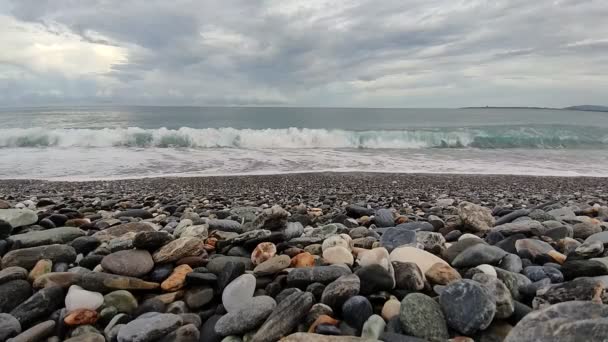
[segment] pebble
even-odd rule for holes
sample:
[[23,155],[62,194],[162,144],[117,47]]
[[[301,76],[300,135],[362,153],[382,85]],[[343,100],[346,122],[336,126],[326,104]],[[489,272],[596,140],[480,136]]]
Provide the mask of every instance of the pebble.
[[265,242],[258,244],[254,250],[251,255],[251,260],[254,265],[258,265],[270,259],[275,256],[277,251],[274,243],[270,242]]
[[373,314],[373,310],[372,306],[370,302],[366,297],[360,296],[354,296],[345,301],[343,305],[341,311],[345,322],[351,326],[359,331],[361,330],[366,320]]
[[102,294],[97,292],[89,291],[83,289],[79,286],[75,285],[70,286],[64,301],[67,312],[70,312],[79,309],[83,309],[96,310],[104,304],[104,298]]
[[112,307],[116,309],[118,313],[133,314],[137,310],[138,306],[138,302],[131,292],[124,290],[118,290],[106,294],[103,298],[103,302],[105,307]]
[[336,246],[334,247],[330,247],[323,251],[323,258],[327,263],[332,264],[345,264],[351,266],[354,262],[354,258],[350,250],[344,247],[340,246]]
[[133,249],[134,250],[126,250],[115,252],[104,257],[101,262],[101,265],[103,269],[115,274],[133,277],[140,277],[145,275],[154,269],[154,261],[149,251]]
[[393,261],[392,265],[394,269],[395,279],[395,288],[402,289],[412,291],[418,291],[423,289],[425,285],[425,277],[424,275],[416,263],[412,262],[403,262]]
[[433,265],[437,263],[441,263],[445,264],[449,266],[444,260],[430,253],[420,249],[413,247],[401,247],[394,250],[390,253],[390,258],[391,262],[412,262],[416,264],[420,269],[424,273],[430,269]]
[[258,330],[250,341],[253,342],[273,342],[278,340],[293,330],[310,309],[314,302],[314,298],[312,294],[307,292],[296,292],[287,297],[277,305],[266,320]]
[[8,281],[0,285],[0,312],[9,312],[22,303],[28,299],[32,294],[32,287],[28,281],[21,279],[16,279],[14,280]]
[[153,254],[153,259],[155,263],[164,263],[173,262],[185,257],[200,255],[204,250],[204,241],[195,237],[184,237],[172,241],[162,247]]
[[0,341],[6,341],[10,337],[18,335],[21,331],[21,325],[17,319],[9,314],[5,313],[0,313]]
[[359,278],[356,274],[351,274],[340,277],[326,286],[323,292],[321,300],[322,303],[327,305],[334,310],[340,309],[347,299],[359,293],[361,283]]
[[250,274],[243,274],[235,279],[227,285],[222,294],[222,303],[227,312],[231,312],[236,310],[249,301],[253,296],[256,285],[256,278]]
[[4,268],[12,266],[17,266],[22,267],[28,270],[31,270],[39,260],[44,259],[50,260],[54,263],[59,263],[63,262],[68,263],[73,263],[76,259],[76,251],[70,246],[58,244],[54,244],[50,245],[27,248],[17,249],[9,252],[2,257],[2,267]]
[[492,321],[496,312],[496,304],[495,300],[490,292],[480,284],[471,280],[464,279],[449,284],[441,293],[439,297],[439,303],[450,327],[463,334],[468,335],[487,328]]
[[458,214],[464,226],[468,229],[474,232],[481,232],[490,230],[490,228],[494,226],[495,220],[490,210],[488,209],[472,203],[464,201],[458,204]]
[[15,337],[6,342],[23,342],[40,341],[52,334],[54,328],[56,324],[54,320],[47,320],[35,325],[28,329],[24,331]]
[[27,226],[36,223],[38,220],[38,216],[33,210],[27,209],[0,209],[0,220],[8,223],[13,229],[18,227]]
[[276,303],[273,298],[266,296],[258,296],[251,299],[238,308],[221,317],[217,322],[215,326],[216,333],[222,336],[236,335],[240,335],[253,330],[260,326],[266,319],[274,309],[276,307]]
[[424,339],[433,342],[445,342],[448,338],[448,331],[444,315],[439,304],[431,298],[421,293],[412,293],[405,296],[401,303],[400,312],[399,316],[402,328],[406,334]]
[[281,255],[279,256],[275,256],[267,260],[255,267],[253,271],[255,275],[259,275],[261,276],[266,275],[270,275],[275,274],[281,271],[290,266],[291,262],[291,258],[286,255]]
[[147,341],[153,341],[162,337],[176,329],[182,324],[182,320],[180,316],[173,314],[149,313],[152,315],[145,317],[143,315],[136,319],[120,327],[117,338],[118,342],[134,342],[138,341],[142,342]]

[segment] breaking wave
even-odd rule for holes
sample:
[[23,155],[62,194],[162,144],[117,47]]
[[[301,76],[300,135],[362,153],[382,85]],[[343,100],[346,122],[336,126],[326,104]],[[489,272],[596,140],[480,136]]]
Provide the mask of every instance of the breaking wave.
[[298,148],[302,149],[315,148],[406,149],[435,148],[481,148],[485,149],[500,148],[578,148],[586,147],[608,148],[608,133],[605,129],[573,126],[490,126],[475,128],[459,128],[357,131],[296,128],[276,129],[194,128],[184,127],[174,130],[165,128],[155,129],[144,129],[135,127],[125,128],[83,129],[46,129],[41,127],[22,129],[0,129],[0,148],[31,147],[133,147],[143,148],[152,147],[160,148],[175,147],[203,149],[225,147],[258,149],[267,148]]

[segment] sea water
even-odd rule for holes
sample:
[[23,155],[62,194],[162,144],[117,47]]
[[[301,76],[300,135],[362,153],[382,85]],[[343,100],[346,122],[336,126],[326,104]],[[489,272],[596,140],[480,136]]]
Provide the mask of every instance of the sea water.
[[202,107],[162,107],[97,106],[89,107],[0,108],[0,178],[24,178],[70,180],[110,179],[164,176],[230,175],[330,171],[551,175],[562,176],[608,176],[608,113],[542,109],[386,109],[364,108]]

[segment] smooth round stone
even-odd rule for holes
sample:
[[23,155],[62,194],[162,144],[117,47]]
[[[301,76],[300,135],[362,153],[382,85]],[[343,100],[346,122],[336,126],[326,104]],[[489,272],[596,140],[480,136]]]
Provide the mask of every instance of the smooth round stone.
[[486,264],[482,264],[475,267],[477,269],[485,274],[492,276],[497,277],[497,275],[496,271],[493,266]]
[[358,330],[361,330],[365,322],[373,313],[373,309],[371,304],[367,298],[362,296],[353,296],[344,303],[342,307],[342,315],[344,319],[349,325]]
[[9,312],[28,299],[32,294],[32,288],[28,281],[20,279],[15,279],[17,280],[12,280],[0,285],[0,312]]
[[335,310],[339,310],[347,299],[359,293],[361,283],[359,277],[353,274],[350,274],[339,278],[325,287],[322,295],[321,302],[329,306]]
[[508,253],[500,248],[485,244],[477,244],[466,249],[455,257],[451,263],[453,267],[460,268],[474,267],[483,264],[496,264]]
[[520,342],[524,341],[545,342],[590,341],[603,341],[608,335],[608,305],[595,303],[588,301],[570,301],[553,305],[528,313],[509,333],[504,341],[507,342]]
[[244,268],[244,270],[249,270],[253,269],[253,265],[250,258],[231,256],[219,256],[210,259],[206,267],[207,267],[210,272],[215,274],[219,276],[223,271],[226,267],[229,262],[240,263]]
[[314,298],[312,294],[307,292],[296,292],[286,298],[280,303],[276,307],[255,334],[251,341],[277,341],[294,330],[304,317],[310,310],[313,304]]
[[82,254],[87,254],[92,251],[96,249],[102,243],[97,238],[90,236],[83,236],[75,239],[68,244],[75,249],[77,253]]
[[367,295],[381,291],[390,291],[395,286],[395,282],[391,273],[390,273],[383,267],[376,264],[371,265],[359,268],[355,273],[360,279],[360,292],[365,295]]
[[510,291],[502,281],[496,277],[481,273],[479,274],[475,274],[472,279],[483,285],[494,297],[496,305],[495,319],[505,319],[511,316],[514,311],[514,303]]
[[183,322],[180,316],[173,314],[166,314],[148,313],[126,324],[120,328],[117,338],[118,342],[149,341],[153,341],[161,338],[172,331],[176,330]]
[[172,273],[174,269],[173,265],[171,264],[161,264],[163,265],[158,265],[149,273],[147,277],[150,281],[160,283],[167,279]]
[[349,235],[344,234],[340,234],[342,235],[333,235],[324,240],[322,244],[322,251],[324,251],[329,248],[338,246],[343,247],[346,249],[351,250],[350,241],[353,241],[352,240]]
[[390,262],[389,254],[386,248],[382,247],[378,247],[370,250],[365,250],[361,252],[357,255],[358,264],[363,267],[375,264],[383,267],[388,271],[392,271],[392,266]]
[[142,302],[138,307],[135,313],[135,316],[139,316],[142,314],[149,312],[155,312],[164,313],[166,309],[166,304],[161,300],[157,298],[151,298]]
[[259,327],[270,314],[276,306],[275,300],[267,296],[258,296],[251,299],[246,303],[237,309],[228,313],[220,318],[215,325],[215,332],[221,336],[236,335],[241,335],[258,327]]
[[205,342],[218,342],[222,341],[222,336],[215,332],[215,327],[217,323],[222,316],[218,315],[213,315],[208,319],[204,322],[200,330],[201,334],[200,335],[205,337]]
[[522,271],[523,267],[522,261],[520,257],[518,255],[509,253],[498,263],[498,267],[499,267],[505,270],[516,273],[520,273]]
[[241,263],[237,262],[227,261],[222,269],[217,275],[217,286],[220,292],[224,290],[227,285],[239,276],[245,272],[245,265]]
[[188,306],[190,308],[194,310],[201,308],[213,300],[214,292],[212,288],[203,286],[204,287],[193,287],[187,289],[184,295],[184,300]]
[[430,268],[425,274],[426,279],[432,284],[436,284],[445,285],[453,281],[461,279],[461,275],[453,268],[442,263],[437,263]]
[[392,298],[385,302],[385,303],[382,308],[381,313],[382,317],[387,321],[388,321],[393,318],[399,316],[400,308],[401,304],[396,298],[392,297]]
[[492,321],[496,312],[496,304],[493,295],[485,288],[480,284],[474,281],[465,279],[451,283],[444,288],[439,297],[439,303],[450,327],[463,334],[468,335],[487,328]]
[[379,339],[385,328],[386,324],[382,317],[375,315],[371,315],[366,321],[363,326],[362,329],[361,337],[364,339],[376,340]]
[[0,271],[0,284],[3,284],[10,281],[15,280],[23,280],[27,279],[28,274],[27,270],[21,267],[15,266],[11,266],[13,267],[8,267],[1,270]]
[[448,338],[448,330],[444,316],[440,306],[437,302],[428,296],[420,293],[407,294],[401,303],[400,312],[400,319],[402,328],[405,333],[409,335],[425,339],[434,342],[445,342]]
[[423,289],[425,285],[425,277],[416,263],[410,262],[400,262],[396,261],[391,263],[394,270],[395,278],[395,288],[400,289],[414,291],[418,291]]
[[396,228],[388,228],[382,235],[380,239],[380,245],[386,248],[390,252],[396,248],[403,246],[412,246],[416,244],[416,232],[411,230]]
[[10,236],[11,232],[12,232],[13,228],[10,223],[0,219],[0,239],[5,239]]
[[579,255],[585,257],[592,257],[600,255],[604,250],[604,244],[600,241],[589,241],[591,242],[586,242],[582,244],[575,249],[575,252]]
[[395,223],[395,218],[394,220],[393,212],[389,209],[380,209],[375,212],[374,217],[374,224],[378,227],[394,227]]
[[463,234],[458,238],[458,241],[460,241],[468,239],[475,239],[484,241],[478,236],[473,234],[467,233]]
[[132,314],[138,308],[138,303],[135,297],[129,291],[123,290],[119,290],[108,293],[104,297],[104,307],[112,307],[116,308],[119,312],[123,313]]
[[186,282],[187,284],[198,285],[215,285],[218,279],[218,278],[215,274],[211,273],[200,273],[195,271],[187,274],[186,277]]
[[243,274],[235,279],[227,285],[222,294],[222,303],[227,312],[231,312],[237,309],[252,298],[256,287],[256,278],[250,274]]
[[103,269],[115,274],[134,277],[140,277],[150,272],[154,267],[154,262],[150,253],[146,250],[137,250],[125,250],[116,252],[105,256],[101,262],[101,265]]
[[354,258],[351,252],[346,248],[340,246],[331,247],[326,249],[323,253],[323,258],[327,263],[332,264],[341,264],[352,265],[354,261]]
[[45,338],[51,335],[56,325],[56,322],[52,320],[47,320],[35,325],[28,329],[24,331],[12,339],[10,339],[10,342],[22,342],[37,341],[41,341]]
[[5,313],[0,313],[0,341],[6,341],[10,337],[14,336],[21,333],[21,326],[18,320],[14,317],[9,314]]
[[96,310],[103,305],[104,301],[104,297],[101,293],[85,290],[80,287],[76,285],[71,285],[69,289],[65,298],[65,307],[67,312],[71,312],[78,309],[83,309]]
[[390,253],[390,258],[391,262],[399,262],[403,263],[408,262],[412,262],[418,265],[423,274],[427,272],[433,265],[437,263],[441,263],[445,264],[449,266],[444,260],[430,253],[420,249],[413,247],[401,247],[397,248]]
[[25,301],[11,311],[11,315],[18,319],[23,327],[29,326],[33,323],[47,317],[56,310],[64,306],[65,292],[60,286],[52,286],[41,289]]

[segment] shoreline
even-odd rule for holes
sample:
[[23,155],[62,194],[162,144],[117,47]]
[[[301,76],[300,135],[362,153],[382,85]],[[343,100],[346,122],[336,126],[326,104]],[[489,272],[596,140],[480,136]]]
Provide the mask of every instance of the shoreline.
[[24,179],[10,179],[0,180],[0,198],[8,196],[22,200],[32,196],[56,196],[60,194],[67,196],[97,196],[101,198],[121,196],[138,197],[161,195],[171,197],[178,195],[204,196],[210,193],[228,198],[237,198],[271,193],[277,200],[304,195],[339,195],[347,200],[364,196],[380,197],[387,196],[398,196],[410,199],[421,197],[432,199],[441,196],[448,196],[463,200],[488,200],[498,197],[512,197],[518,195],[525,198],[538,197],[549,199],[578,198],[589,198],[608,199],[608,191],[600,184],[608,182],[607,177],[573,177],[551,176],[424,173],[338,172],[306,172],[297,173],[258,175],[197,176],[193,177],[155,177],[111,180],[67,181]]
[[57,178],[0,178],[0,182],[29,181],[57,183],[84,183],[147,180],[172,179],[221,178],[244,177],[266,177],[279,176],[302,175],[308,175],[312,176],[321,174],[352,175],[360,174],[381,175],[399,175],[422,176],[446,176],[469,177],[503,177],[526,178],[562,178],[567,179],[578,178],[595,179],[597,180],[604,179],[608,180],[608,175],[583,175],[527,174],[493,173],[462,173],[456,172],[452,173],[440,172],[412,172],[404,171],[400,172],[375,170],[316,170],[294,171],[247,173],[222,174],[218,173],[203,174],[187,173],[170,173],[163,175],[153,175],[134,177],[127,176],[123,177],[118,176],[114,177],[103,177],[90,179],[75,177]]

